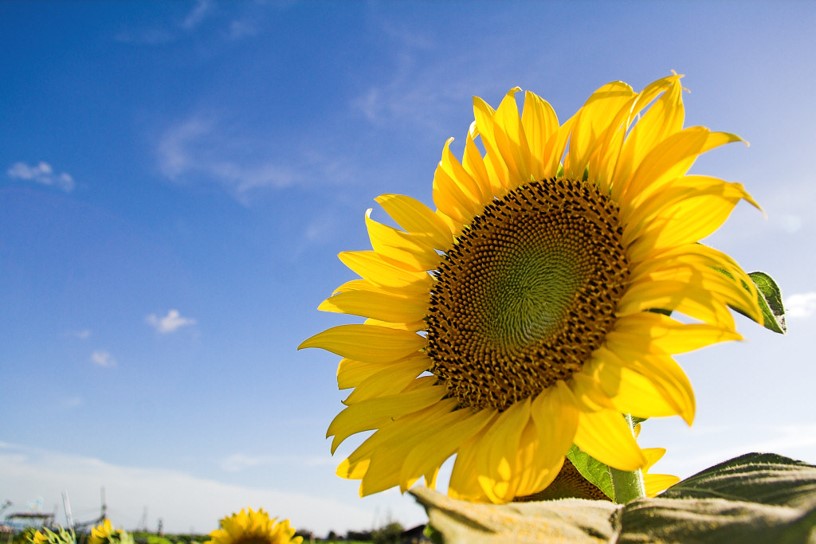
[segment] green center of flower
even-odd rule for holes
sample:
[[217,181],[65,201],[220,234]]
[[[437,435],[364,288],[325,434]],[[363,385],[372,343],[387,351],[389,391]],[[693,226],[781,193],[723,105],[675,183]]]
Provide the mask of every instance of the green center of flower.
[[616,204],[591,184],[562,178],[527,184],[488,204],[462,233],[444,257],[436,273],[437,280],[431,293],[427,322],[428,354],[432,361],[431,370],[465,406],[505,409],[516,402],[536,395],[560,380],[565,380],[577,372],[601,344],[613,324],[617,305],[625,289],[629,273]]

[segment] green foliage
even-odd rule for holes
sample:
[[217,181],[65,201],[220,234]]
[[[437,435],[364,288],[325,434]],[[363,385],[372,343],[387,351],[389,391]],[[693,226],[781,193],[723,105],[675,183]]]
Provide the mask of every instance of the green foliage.
[[615,493],[610,469],[606,464],[602,463],[584,452],[574,445],[573,445],[567,453],[567,458],[584,478],[597,487],[611,500],[615,501]]
[[786,332],[785,312],[780,288],[770,275],[763,272],[751,272],[749,275],[759,291],[759,303],[762,310],[765,327],[775,332],[783,334]]
[[492,505],[457,501],[426,488],[411,491],[425,508],[432,525],[445,543],[496,544],[508,542],[525,543],[561,541],[579,544],[674,542],[717,543],[726,542],[769,542],[785,544],[816,542],[816,467],[777,455],[752,453],[714,466],[675,485],[658,498],[643,498],[621,505],[606,501],[571,499]]
[[391,522],[378,529],[375,529],[372,533],[372,540],[374,544],[401,544],[401,535],[404,530],[403,526],[397,522]]
[[23,533],[24,537],[24,542],[34,544],[76,544],[76,539],[75,534],[72,530],[68,530],[61,528],[55,531],[44,527],[38,530],[33,528],[26,529]]
[[172,534],[158,535],[154,533],[141,531],[136,531],[131,533],[136,544],[200,544],[209,540],[209,536],[200,534]]

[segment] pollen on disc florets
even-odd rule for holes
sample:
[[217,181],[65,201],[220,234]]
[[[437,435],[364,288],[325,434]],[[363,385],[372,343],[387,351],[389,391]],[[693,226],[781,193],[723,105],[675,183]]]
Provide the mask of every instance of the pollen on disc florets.
[[531,397],[577,372],[601,344],[614,322],[616,307],[625,290],[629,274],[617,205],[591,183],[560,178],[528,183],[489,203],[469,224],[442,258],[431,293],[427,323],[427,353],[432,361],[431,372],[446,384],[450,395],[458,398],[462,406],[503,410],[518,401]]

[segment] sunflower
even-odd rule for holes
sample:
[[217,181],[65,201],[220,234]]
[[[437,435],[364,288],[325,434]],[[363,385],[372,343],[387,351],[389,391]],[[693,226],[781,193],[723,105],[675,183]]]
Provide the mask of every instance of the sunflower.
[[42,530],[38,530],[30,529],[25,532],[25,541],[34,544],[76,544],[76,539],[73,530],[68,530],[60,528],[55,531],[43,526]]
[[106,517],[103,521],[92,528],[88,544],[106,544],[108,540],[115,532],[109,519]]
[[277,522],[277,518],[272,518],[262,509],[255,511],[249,508],[220,520],[220,528],[210,533],[210,540],[205,544],[300,544],[303,540],[301,536],[294,537],[295,531],[291,526],[288,519]]
[[341,356],[337,374],[340,389],[354,388],[328,429],[333,451],[355,432],[374,431],[338,468],[339,476],[361,480],[361,496],[398,486],[405,491],[421,476],[433,487],[440,466],[455,454],[448,493],[455,498],[499,503],[540,492],[556,477],[572,444],[610,467],[629,472],[649,466],[649,457],[638,446],[622,412],[643,418],[678,415],[691,425],[696,408],[691,384],[672,356],[722,341],[740,339],[729,306],[761,323],[758,294],[748,275],[728,255],[698,242],[720,227],[740,200],[759,206],[740,184],[687,172],[700,153],[741,138],[699,126],[686,127],[679,74],[652,82],[639,93],[620,81],[601,86],[572,117],[561,124],[551,106],[535,93],[525,91],[521,113],[517,101],[518,88],[511,89],[496,109],[474,97],[474,120],[466,136],[461,161],[446,141],[433,181],[434,211],[409,196],[386,194],[375,199],[401,229],[365,217],[372,250],[342,252],[338,258],[361,278],[344,283],[318,309],[366,317],[365,323],[336,326],[306,339],[299,347],[319,347]]
[[133,544],[133,537],[127,532],[120,529],[114,529],[109,518],[104,518],[102,522],[92,528],[90,536],[88,540],[88,544]]

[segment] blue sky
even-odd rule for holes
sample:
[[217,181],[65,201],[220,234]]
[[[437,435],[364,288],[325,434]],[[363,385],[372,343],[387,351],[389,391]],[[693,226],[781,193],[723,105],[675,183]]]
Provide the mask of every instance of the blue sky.
[[422,510],[394,491],[359,500],[356,483],[334,477],[334,467],[353,445],[343,447],[333,459],[323,434],[345,395],[335,389],[335,356],[315,350],[295,351],[298,343],[315,332],[350,319],[316,312],[317,303],[351,275],[335,257],[341,250],[366,248],[363,214],[380,193],[406,193],[430,204],[432,175],[446,137],[462,139],[471,120],[471,96],[481,96],[494,105],[515,84],[543,95],[565,120],[598,85],[620,78],[638,88],[675,70],[686,75],[687,123],[738,133],[751,143],[719,149],[698,161],[694,171],[743,182],[764,207],[768,218],[743,205],[709,243],[734,255],[747,270],[767,270],[781,283],[791,310],[788,336],[777,336],[740,318],[746,340],[682,356],[698,395],[698,418],[691,430],[678,420],[651,421],[643,433],[644,443],[670,448],[659,469],[685,476],[738,453],[762,449],[816,462],[816,426],[811,339],[816,331],[815,187],[812,160],[816,152],[815,4],[811,2],[573,2],[179,2],[1,2],[0,7],[0,358],[0,498],[22,509],[39,502],[50,512],[67,490],[77,519],[89,519],[98,513],[100,488],[104,486],[113,522],[128,529],[162,519],[166,530],[209,532],[223,515],[246,506],[260,506],[316,532],[369,528],[392,518],[409,525],[425,520]]

